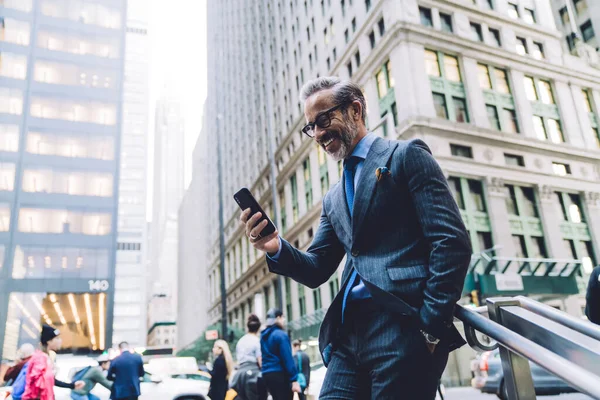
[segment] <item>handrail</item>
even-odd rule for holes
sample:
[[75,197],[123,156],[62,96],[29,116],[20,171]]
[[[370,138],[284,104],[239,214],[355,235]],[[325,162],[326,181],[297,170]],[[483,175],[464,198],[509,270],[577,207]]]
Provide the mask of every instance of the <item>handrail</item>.
[[559,311],[554,308],[542,303],[537,302],[524,296],[516,296],[515,298],[523,308],[536,313],[542,316],[561,324],[581,333],[600,341],[600,327]]
[[526,358],[564,380],[572,386],[580,391],[600,400],[600,388],[598,384],[598,376],[574,363],[558,355],[530,340],[493,321],[482,316],[478,313],[458,305],[455,313],[456,317],[468,325],[492,338],[505,348]]

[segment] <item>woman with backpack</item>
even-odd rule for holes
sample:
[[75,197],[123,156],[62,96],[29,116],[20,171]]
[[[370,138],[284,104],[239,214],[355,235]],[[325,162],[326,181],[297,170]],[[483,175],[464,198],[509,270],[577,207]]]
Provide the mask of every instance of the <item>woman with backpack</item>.
[[80,389],[85,385],[83,381],[77,381],[74,383],[66,383],[55,379],[54,374],[54,363],[50,356],[50,352],[56,352],[62,347],[62,340],[59,336],[60,330],[45,324],[42,326],[41,339],[41,350],[37,350],[28,362],[28,367],[26,371],[25,388],[23,395],[20,397],[15,397],[14,390],[12,394],[14,400],[54,400],[54,386],[73,389]]

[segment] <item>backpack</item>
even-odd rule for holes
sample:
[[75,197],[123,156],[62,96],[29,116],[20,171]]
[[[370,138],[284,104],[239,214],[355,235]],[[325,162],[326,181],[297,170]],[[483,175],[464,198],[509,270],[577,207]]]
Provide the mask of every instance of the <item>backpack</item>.
[[71,380],[73,381],[71,382],[76,382],[82,379],[85,374],[91,367],[92,366],[87,366],[76,372],[73,376]]
[[28,368],[29,361],[23,365],[23,367],[19,373],[12,386],[12,398],[15,400],[20,400],[23,395],[25,391],[26,385],[26,376]]
[[298,370],[297,381],[302,390],[306,389],[307,385],[307,382],[306,377],[302,372],[302,360],[300,352],[297,352],[298,364]]

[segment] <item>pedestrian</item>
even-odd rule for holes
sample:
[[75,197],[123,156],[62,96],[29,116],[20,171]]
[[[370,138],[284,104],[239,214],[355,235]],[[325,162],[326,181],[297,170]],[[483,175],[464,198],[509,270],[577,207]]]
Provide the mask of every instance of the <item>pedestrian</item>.
[[100,400],[98,397],[90,393],[97,384],[99,384],[110,390],[112,389],[113,383],[106,378],[104,373],[108,371],[111,363],[108,354],[104,354],[97,358],[98,366],[93,366],[87,367],[77,372],[75,375],[85,383],[84,387],[78,390],[71,391],[71,399],[76,400]]
[[63,382],[55,379],[55,369],[54,362],[51,356],[62,347],[62,341],[59,330],[49,325],[43,324],[41,334],[41,350],[36,350],[28,362],[26,373],[24,392],[20,398],[18,394],[13,393],[13,399],[34,400],[54,400],[54,386],[72,389],[78,389],[84,387],[84,382],[78,381],[71,383]]
[[293,397],[293,392],[300,393],[300,387],[297,381],[297,368],[293,358],[289,336],[284,330],[285,324],[285,319],[281,310],[276,309],[272,309],[267,312],[266,328],[261,335],[261,351],[263,359],[262,372],[263,378],[269,392],[274,400],[291,400]]
[[600,324],[600,266],[596,266],[591,273],[587,289],[586,298],[586,305],[585,312],[588,320],[596,324]]
[[6,370],[3,380],[5,384],[10,385],[15,381],[21,371],[34,353],[35,349],[33,345],[29,343],[24,343],[17,351],[17,357],[16,364]]
[[305,392],[308,387],[310,383],[310,359],[306,353],[301,349],[302,341],[297,339],[292,342],[292,347],[294,359],[296,363],[298,370],[298,382],[302,391],[299,394],[299,400],[306,400]]
[[260,320],[255,314],[248,315],[247,324],[248,333],[243,336],[238,342],[236,346],[236,357],[238,364],[238,368],[231,382],[231,388],[237,392],[237,400],[266,400],[267,396],[266,389],[262,380],[261,371],[262,360],[261,353],[261,345],[259,335],[261,324]]
[[107,375],[107,379],[113,382],[110,399],[115,400],[137,400],[141,393],[140,388],[140,379],[145,375],[142,358],[139,354],[135,354],[131,351],[127,342],[121,342],[118,347],[121,352],[110,364]]
[[224,400],[229,386],[228,382],[230,377],[233,372],[233,359],[227,342],[223,340],[216,340],[213,346],[213,355],[216,357],[213,364],[213,368],[211,372],[211,376],[210,387],[208,395],[211,400]]
[[472,251],[469,236],[444,174],[425,143],[419,139],[398,141],[381,138],[366,129],[366,103],[362,90],[357,84],[334,77],[321,77],[307,83],[301,90],[307,124],[301,129],[336,161],[343,161],[343,177],[323,198],[320,224],[309,248],[304,252],[293,247],[276,232],[262,237],[260,233],[267,223],[257,213],[251,217],[249,208],[243,212],[240,219],[246,225],[246,233],[255,249],[266,252],[269,271],[289,277],[313,289],[328,281],[346,255],[341,288],[324,317],[319,333],[319,348],[327,371],[320,394],[320,400],[369,398],[381,400],[399,398],[426,400],[434,399],[438,382],[447,362],[449,351],[466,344],[453,324],[455,304],[460,298]]

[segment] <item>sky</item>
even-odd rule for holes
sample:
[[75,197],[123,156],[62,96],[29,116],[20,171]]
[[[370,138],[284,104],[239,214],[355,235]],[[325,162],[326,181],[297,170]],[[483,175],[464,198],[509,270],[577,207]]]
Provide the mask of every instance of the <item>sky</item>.
[[191,179],[191,155],[201,128],[203,107],[206,96],[207,65],[206,60],[206,0],[137,0],[142,7],[148,7],[149,37],[151,47],[150,66],[150,112],[149,184],[148,188],[149,206],[151,208],[152,186],[153,144],[155,103],[167,83],[180,97],[184,115],[185,127],[185,187],[187,188]]

